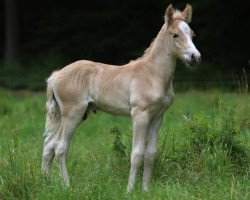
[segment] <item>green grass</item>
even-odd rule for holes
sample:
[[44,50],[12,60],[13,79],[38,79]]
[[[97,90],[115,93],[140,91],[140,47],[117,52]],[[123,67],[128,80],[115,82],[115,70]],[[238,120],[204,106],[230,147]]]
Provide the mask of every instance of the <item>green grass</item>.
[[[112,116],[100,112],[96,115],[92,114],[77,130],[72,140],[69,155],[68,164],[71,186],[67,189],[62,185],[56,162],[53,163],[51,177],[45,177],[41,171],[41,156],[43,141],[43,134],[45,118],[45,97],[43,93],[16,92],[0,90],[0,199],[179,199],[250,199],[250,96],[246,94],[224,93],[217,91],[201,92],[191,91],[184,93],[177,93],[173,105],[167,112],[160,133],[158,148],[158,155],[154,167],[152,184],[149,193],[143,192],[141,186],[142,173],[138,174],[138,180],[134,191],[130,194],[125,193],[129,170],[129,155],[131,147],[131,130],[130,119]],[[110,128],[118,127],[117,135],[112,134]]]

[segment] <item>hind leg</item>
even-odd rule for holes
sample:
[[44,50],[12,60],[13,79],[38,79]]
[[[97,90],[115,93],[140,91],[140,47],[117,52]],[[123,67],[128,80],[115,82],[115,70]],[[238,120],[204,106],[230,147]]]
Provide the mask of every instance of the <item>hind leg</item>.
[[70,142],[74,132],[76,128],[80,123],[82,119],[83,115],[86,111],[87,107],[87,105],[76,108],[68,108],[66,109],[70,111],[68,112],[63,114],[61,127],[61,131],[58,135],[57,140],[56,138],[55,156],[56,156],[60,171],[61,175],[66,186],[70,185],[69,184],[69,181],[66,164],[68,151]]
[[54,121],[55,124],[53,125],[55,126],[53,130],[51,130],[51,133],[48,133],[44,141],[43,151],[42,160],[42,169],[46,175],[47,174],[50,172],[51,164],[55,155],[55,149],[54,151],[55,142],[55,138],[57,135],[61,130],[61,125],[60,127],[61,122],[62,121],[58,120],[56,122]]
[[51,164],[55,154],[54,149],[54,142],[56,134],[60,131],[61,121],[61,116],[59,108],[57,104],[53,99],[49,99],[46,103],[47,114],[46,117],[45,133],[46,137],[44,141],[44,144],[42,158],[42,170],[46,173],[44,174],[48,174],[50,170]]
[[50,135],[46,137],[44,141],[44,145],[42,159],[42,170],[46,173],[44,174],[48,174],[50,170],[52,161],[54,157],[55,154],[54,149],[54,140],[53,142],[54,135]]

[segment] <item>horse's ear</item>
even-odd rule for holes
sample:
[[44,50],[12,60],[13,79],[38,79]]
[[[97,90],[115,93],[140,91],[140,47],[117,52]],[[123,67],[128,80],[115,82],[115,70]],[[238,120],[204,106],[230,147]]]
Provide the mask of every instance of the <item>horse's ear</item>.
[[167,8],[165,13],[165,17],[163,18],[165,18],[165,22],[167,26],[168,28],[168,26],[173,20],[173,16],[174,10],[172,4],[170,4]]
[[192,6],[188,4],[187,4],[184,10],[181,15],[182,19],[187,23],[190,23],[192,19]]

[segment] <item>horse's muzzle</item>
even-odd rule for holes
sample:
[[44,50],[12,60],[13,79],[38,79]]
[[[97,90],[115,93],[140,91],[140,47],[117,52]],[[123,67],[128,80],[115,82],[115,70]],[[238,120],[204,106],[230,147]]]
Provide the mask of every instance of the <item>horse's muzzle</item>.
[[201,55],[200,54],[196,54],[192,53],[190,56],[190,58],[186,60],[189,65],[191,66],[195,66],[199,65],[199,64],[201,61]]

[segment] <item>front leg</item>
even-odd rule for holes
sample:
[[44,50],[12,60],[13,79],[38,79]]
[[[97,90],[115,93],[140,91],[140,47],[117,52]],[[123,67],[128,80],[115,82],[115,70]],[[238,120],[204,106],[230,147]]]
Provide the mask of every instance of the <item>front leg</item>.
[[146,137],[146,133],[148,128],[149,122],[149,114],[146,110],[141,112],[136,112],[138,113],[133,116],[132,115],[133,129],[133,140],[131,156],[131,166],[128,183],[127,190],[129,192],[133,189],[135,182],[138,169],[139,168],[142,161],[144,155],[145,147],[146,141],[145,143]]
[[156,154],[157,150],[157,138],[159,130],[161,126],[163,120],[163,116],[159,116],[161,117],[154,118],[150,123],[148,130],[146,139],[147,145],[145,151],[144,160],[144,164],[143,183],[143,188],[146,192],[148,190],[149,186],[149,184],[152,172],[152,168]]

